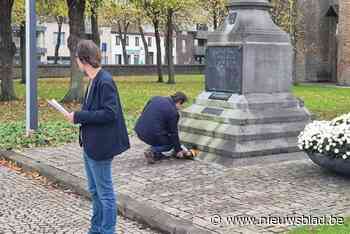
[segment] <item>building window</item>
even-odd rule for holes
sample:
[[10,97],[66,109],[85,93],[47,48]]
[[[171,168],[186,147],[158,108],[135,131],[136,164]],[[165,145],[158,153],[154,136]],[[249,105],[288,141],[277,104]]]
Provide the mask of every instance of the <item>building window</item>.
[[135,45],[136,47],[140,46],[140,42],[139,37],[135,37]]
[[129,46],[129,36],[126,36],[126,46]]
[[116,45],[119,46],[120,46],[120,37],[118,36],[116,36]]
[[101,51],[103,52],[107,52],[107,43],[103,42],[101,45]]
[[101,58],[102,62],[101,60],[102,64],[108,64],[108,56],[102,56],[102,60]]
[[127,58],[128,64],[131,64],[131,55],[127,55]]
[[154,63],[154,53],[153,52],[149,52],[148,54],[148,58],[149,64],[153,65]]
[[201,39],[199,40],[198,41],[198,46],[203,47],[206,45],[206,41],[202,39]]
[[152,37],[148,37],[148,46],[151,47],[152,47]]
[[115,57],[115,64],[119,64],[118,65],[122,64],[122,55],[120,54],[116,54]]
[[186,53],[186,41],[184,38],[182,41],[182,53]]
[[138,55],[134,55],[134,64],[136,65],[140,64],[140,60],[139,62],[140,59],[140,56]]
[[[65,46],[65,32],[61,32],[60,37],[61,43],[60,41],[60,46]],[[55,45],[57,44],[58,34],[58,32],[54,32],[53,39],[54,40],[53,43]]]

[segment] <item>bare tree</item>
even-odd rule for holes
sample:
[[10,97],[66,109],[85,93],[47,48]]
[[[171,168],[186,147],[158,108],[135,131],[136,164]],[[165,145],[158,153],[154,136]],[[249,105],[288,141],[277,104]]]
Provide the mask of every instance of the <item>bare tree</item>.
[[70,87],[68,92],[63,99],[64,102],[71,102],[76,101],[81,102],[83,99],[83,75],[80,71],[76,61],[75,54],[77,46],[80,40],[85,39],[85,27],[84,23],[85,15],[85,4],[86,4],[85,0],[67,0],[70,32],[70,35],[68,39],[68,47],[70,52],[71,60],[71,74]]
[[15,100],[16,98],[13,82],[12,76],[13,72],[13,61],[16,50],[16,47],[13,41],[12,35],[11,16],[14,0],[1,0],[0,3],[0,52],[1,50],[0,57],[0,66],[1,82],[1,86],[0,101],[8,101]]

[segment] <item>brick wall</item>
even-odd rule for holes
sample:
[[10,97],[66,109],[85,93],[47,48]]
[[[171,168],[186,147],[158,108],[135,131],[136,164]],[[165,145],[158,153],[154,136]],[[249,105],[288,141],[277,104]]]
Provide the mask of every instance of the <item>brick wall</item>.
[[338,31],[338,83],[342,85],[350,85],[350,19],[349,21],[350,15],[350,0],[343,0],[338,3],[340,4],[339,11],[340,13]]

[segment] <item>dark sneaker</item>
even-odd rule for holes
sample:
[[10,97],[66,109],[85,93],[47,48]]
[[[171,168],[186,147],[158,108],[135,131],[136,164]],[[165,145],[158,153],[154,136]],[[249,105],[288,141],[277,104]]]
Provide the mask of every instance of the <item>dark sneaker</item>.
[[155,161],[160,161],[167,158],[166,156],[161,153],[153,153],[153,157]]
[[146,158],[148,164],[154,164],[155,162],[155,160],[153,152],[150,150],[146,150],[144,153],[145,158]]

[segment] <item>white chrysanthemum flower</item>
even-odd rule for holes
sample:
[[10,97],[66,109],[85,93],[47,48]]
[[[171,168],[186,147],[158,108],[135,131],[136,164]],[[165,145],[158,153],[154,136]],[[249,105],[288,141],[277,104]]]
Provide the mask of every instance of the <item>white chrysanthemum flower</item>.
[[[300,149],[304,149],[306,151],[315,152],[315,151],[320,153],[329,152],[334,154],[334,156],[345,150],[344,148],[350,146],[350,113],[338,117],[330,121],[314,121],[306,126],[304,130],[298,137],[298,145]],[[344,154],[348,158],[350,158],[350,151]],[[342,159],[344,157],[342,154]]]

